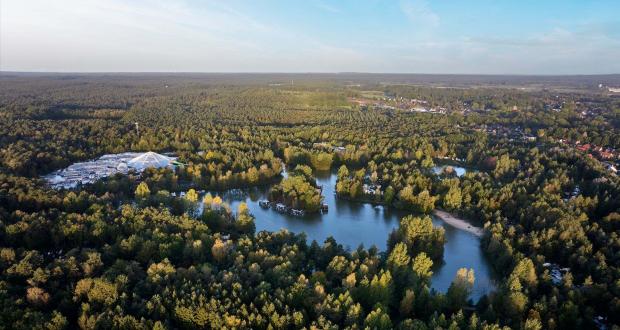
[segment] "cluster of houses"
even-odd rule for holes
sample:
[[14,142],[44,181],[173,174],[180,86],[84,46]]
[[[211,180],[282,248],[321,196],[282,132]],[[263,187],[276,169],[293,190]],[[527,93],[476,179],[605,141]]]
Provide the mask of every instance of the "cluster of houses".
[[[170,195],[172,197],[179,197],[184,198],[186,196],[186,192],[182,191],[177,194],[176,192],[171,192]],[[203,190],[197,190],[196,193],[198,193],[200,195],[204,194],[207,191]]]
[[[590,144],[580,144],[580,141],[577,141],[575,144],[578,150],[596,155],[598,159],[609,160],[616,159],[620,158],[620,154],[616,150],[612,148],[605,148],[601,146],[598,146]],[[564,142],[563,140],[560,142]]]
[[428,101],[416,99],[409,99],[402,97],[397,97],[385,96],[385,97],[376,99],[356,98],[350,98],[349,101],[358,105],[364,108],[368,108],[371,106],[378,109],[389,110],[397,110],[395,109],[404,110],[410,112],[436,113],[441,114],[446,114],[447,108],[439,107],[434,108],[430,107]]
[[617,174],[618,171],[616,163],[620,160],[620,153],[618,150],[611,148],[606,148],[601,146],[597,146],[592,144],[581,144],[579,140],[573,143],[569,141],[560,138],[559,142],[566,145],[571,145],[575,147],[575,149],[588,154],[589,157],[597,159],[602,162],[606,169],[613,173],[613,174]]
[[282,203],[279,203],[271,202],[267,200],[260,200],[259,202],[259,206],[265,209],[271,208],[281,213],[286,213],[297,216],[302,216],[306,213],[302,210],[293,209],[289,207]]
[[429,113],[441,114],[445,114],[447,113],[447,109],[443,107],[430,108],[418,107],[420,106],[409,109],[409,112]]
[[378,195],[380,196],[384,193],[381,191],[381,187],[380,185],[372,184],[366,184],[366,183],[362,185],[363,193],[366,195],[370,196],[374,196]]
[[615,174],[619,173],[617,168],[616,165],[609,162],[603,162],[604,166],[605,164],[606,169]]
[[527,133],[520,127],[511,127],[500,125],[484,125],[481,127],[474,130],[483,131],[490,135],[506,138],[510,141],[517,141],[519,140],[529,142],[535,142],[537,139],[537,137]]
[[544,109],[548,111],[561,112],[565,104],[565,101],[561,101],[560,103],[559,101],[557,102],[545,103],[543,107],[544,107]]
[[599,89],[605,89],[610,93],[620,93],[620,87],[611,86],[605,85],[602,83],[601,82],[598,86]]
[[610,327],[607,326],[607,318],[599,315],[600,316],[596,316],[593,318],[593,322],[597,328],[597,329],[602,330],[606,330]]
[[569,192],[565,192],[565,197],[562,199],[566,202],[568,202],[570,200],[575,198],[581,194],[581,190],[579,186],[575,186],[573,190]]
[[438,156],[435,158],[443,160],[452,161],[463,163],[467,160],[464,158],[453,157],[445,156]]
[[[550,270],[550,274],[553,285],[561,285],[564,277],[570,270],[570,268],[562,268],[558,265],[553,263],[547,263],[549,262],[543,264],[543,268],[544,267]],[[604,330],[608,329],[607,318],[600,316],[593,317],[593,323],[596,325],[597,329]]]
[[342,146],[333,146],[330,144],[326,142],[319,142],[317,143],[313,143],[312,146],[315,149],[320,149],[329,150],[335,153],[342,153],[346,152],[346,147]]
[[385,98],[377,100],[366,99],[354,98],[350,98],[349,101],[359,106],[363,109],[367,109],[371,106],[375,108],[383,109],[388,110],[394,110],[397,108],[395,107],[385,103],[389,99]]
[[[280,213],[289,214],[295,216],[305,216],[305,210],[296,209],[289,207],[282,203],[271,202],[267,200],[259,200],[259,206],[265,209],[271,208]],[[321,204],[321,212],[324,213],[328,212],[328,204]]]
[[[571,146],[578,150],[588,154],[589,157],[597,159],[602,162],[605,168],[616,175],[618,171],[616,163],[620,160],[620,152],[616,149],[589,144],[583,144],[579,141],[571,142],[564,139],[559,139],[558,142],[565,145]],[[482,127],[475,129],[478,131],[485,131],[487,134],[500,137],[507,138],[511,141],[515,141],[519,140],[527,142],[536,142],[538,137],[525,133],[521,127],[508,127],[500,125],[483,125]]]
[[602,104],[601,104],[600,100],[584,97],[574,103],[576,107],[578,114],[580,118],[591,118],[602,115],[609,110]]
[[119,173],[126,174],[129,170],[127,163],[141,154],[139,153],[126,152],[128,153],[105,155],[95,160],[84,162],[75,163],[66,168],[54,172],[43,177],[53,189],[69,189],[74,188],[81,184],[90,184],[95,182],[100,179]]

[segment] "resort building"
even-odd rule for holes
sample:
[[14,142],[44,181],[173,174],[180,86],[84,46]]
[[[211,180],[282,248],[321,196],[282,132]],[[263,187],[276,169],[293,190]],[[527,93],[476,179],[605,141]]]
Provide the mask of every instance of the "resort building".
[[66,168],[51,173],[43,177],[53,189],[71,189],[76,187],[81,184],[90,184],[95,182],[100,179],[111,176],[118,173],[126,174],[131,171],[139,173],[150,167],[156,168],[173,167],[176,163],[176,158],[163,155],[152,152],[140,153],[129,152],[118,154],[110,154],[104,155],[95,160],[85,162],[75,163]]

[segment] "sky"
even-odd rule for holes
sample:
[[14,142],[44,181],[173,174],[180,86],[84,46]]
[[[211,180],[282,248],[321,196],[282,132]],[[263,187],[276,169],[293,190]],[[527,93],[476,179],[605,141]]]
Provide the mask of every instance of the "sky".
[[178,0],[0,0],[0,71],[87,72],[354,72],[476,74],[602,74],[620,73],[620,0],[453,0],[340,0]]

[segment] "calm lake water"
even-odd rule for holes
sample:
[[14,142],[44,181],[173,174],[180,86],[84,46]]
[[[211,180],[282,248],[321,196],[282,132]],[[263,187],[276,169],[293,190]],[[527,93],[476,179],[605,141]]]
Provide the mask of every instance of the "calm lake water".
[[[330,236],[334,237],[338,243],[352,250],[362,244],[367,248],[374,245],[381,251],[386,251],[388,234],[399,225],[399,221],[407,212],[380,206],[376,207],[370,204],[347,201],[335,197],[336,174],[332,173],[316,173],[318,184],[323,186],[324,202],[329,205],[329,212],[325,214],[310,214],[300,217],[279,213],[272,209],[263,209],[258,205],[258,201],[266,198],[268,188],[254,188],[235,193],[212,193],[214,196],[218,194],[236,211],[240,202],[244,201],[255,218],[256,230],[277,231],[283,228],[296,233],[305,232],[309,241],[315,240],[321,244]],[[435,266],[431,286],[442,293],[448,289],[458,269],[463,267],[475,269],[475,282],[471,298],[475,301],[484,294],[494,290],[495,286],[492,270],[481,249],[479,238],[472,234],[455,228],[437,218],[433,218],[434,226],[445,228],[446,242],[444,252],[444,264]]]

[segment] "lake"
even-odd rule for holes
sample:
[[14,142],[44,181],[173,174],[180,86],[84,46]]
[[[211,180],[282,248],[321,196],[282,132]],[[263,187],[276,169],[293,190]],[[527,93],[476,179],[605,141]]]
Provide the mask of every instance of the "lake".
[[[278,231],[283,228],[296,233],[305,232],[309,241],[315,240],[321,244],[330,236],[334,237],[338,243],[353,250],[362,244],[367,248],[374,245],[381,251],[386,251],[388,234],[398,226],[400,219],[410,213],[391,208],[339,199],[335,196],[336,174],[331,172],[315,173],[318,184],[323,186],[324,203],[329,204],[329,212],[325,214],[308,214],[301,217],[279,213],[272,209],[263,209],[258,204],[259,200],[266,199],[268,188],[253,188],[234,193],[221,193],[211,192],[214,196],[219,195],[235,212],[240,202],[246,202],[250,211],[255,216],[256,230]],[[479,238],[473,234],[453,227],[433,216],[434,225],[445,229],[446,242],[444,252],[444,264],[435,266],[431,287],[444,293],[450,285],[458,269],[463,267],[475,269],[475,282],[471,298],[476,300],[481,296],[495,289],[494,277],[490,266],[480,247]]]

